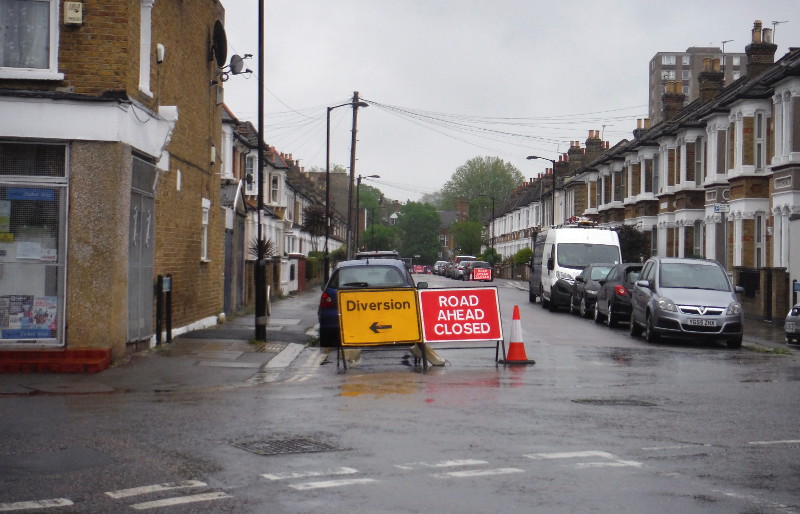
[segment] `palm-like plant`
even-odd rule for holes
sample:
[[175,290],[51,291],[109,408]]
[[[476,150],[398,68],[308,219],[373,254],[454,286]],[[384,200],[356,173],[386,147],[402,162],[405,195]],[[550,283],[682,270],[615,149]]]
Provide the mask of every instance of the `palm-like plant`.
[[314,204],[306,207],[303,211],[303,218],[302,229],[312,235],[312,247],[315,252],[317,250],[318,242],[318,238],[325,234],[327,216],[326,215],[326,211],[324,206],[318,204]]

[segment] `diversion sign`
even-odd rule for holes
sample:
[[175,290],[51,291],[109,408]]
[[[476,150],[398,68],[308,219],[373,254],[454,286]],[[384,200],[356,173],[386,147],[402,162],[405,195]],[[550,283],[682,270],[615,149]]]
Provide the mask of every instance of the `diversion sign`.
[[453,289],[428,289],[418,290],[423,338],[424,342],[438,342],[503,340],[499,309],[497,288],[455,288]]
[[338,290],[338,306],[340,319],[341,346],[364,346],[400,343],[404,344],[421,342],[417,293],[416,289],[402,288],[404,289],[354,290]]

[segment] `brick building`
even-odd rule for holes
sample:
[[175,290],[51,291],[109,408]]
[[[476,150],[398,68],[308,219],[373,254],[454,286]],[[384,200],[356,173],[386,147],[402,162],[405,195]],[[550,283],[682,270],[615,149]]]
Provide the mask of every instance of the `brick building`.
[[172,326],[184,329],[212,324],[223,308],[223,279],[225,219],[219,181],[222,85],[216,78],[225,61],[224,10],[219,0],[199,0],[188,3],[178,0],[84,0],[80,17],[66,18],[61,0],[10,3],[5,14],[21,44],[0,53],[0,118],[15,122],[0,124],[0,349],[3,363],[18,362],[18,369],[99,370],[140,346],[152,343],[155,334],[154,287],[156,275],[171,276]]

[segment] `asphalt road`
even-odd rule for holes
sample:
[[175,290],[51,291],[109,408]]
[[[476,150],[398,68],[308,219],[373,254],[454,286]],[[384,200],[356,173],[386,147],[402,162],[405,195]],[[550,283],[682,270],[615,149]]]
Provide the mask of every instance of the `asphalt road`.
[[[484,285],[498,288],[505,339],[510,335],[513,305],[520,307],[523,344],[532,366],[497,366],[492,344],[438,345],[446,366],[419,369],[405,349],[362,351],[360,362],[337,368],[335,353],[309,346],[272,381],[248,387],[166,391],[141,390],[99,395],[0,397],[0,512],[117,512],[151,510],[162,512],[340,513],[411,512],[469,513],[514,512],[800,513],[800,441],[797,399],[800,394],[800,363],[796,352],[784,356],[747,347],[731,351],[723,345],[665,341],[655,346],[629,336],[625,326],[612,330],[564,312],[551,313],[527,302],[527,293],[506,280]],[[313,325],[316,292],[283,302],[296,302],[296,319]],[[467,287],[477,285],[426,276],[433,287]],[[286,303],[284,315],[291,318],[292,304]]]

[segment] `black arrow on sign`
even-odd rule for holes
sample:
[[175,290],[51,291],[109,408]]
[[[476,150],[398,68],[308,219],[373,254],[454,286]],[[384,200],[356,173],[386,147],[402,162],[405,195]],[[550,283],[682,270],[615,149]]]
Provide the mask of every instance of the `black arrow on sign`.
[[393,325],[379,325],[377,321],[370,326],[370,329],[375,333],[379,333],[379,330],[391,329]]

